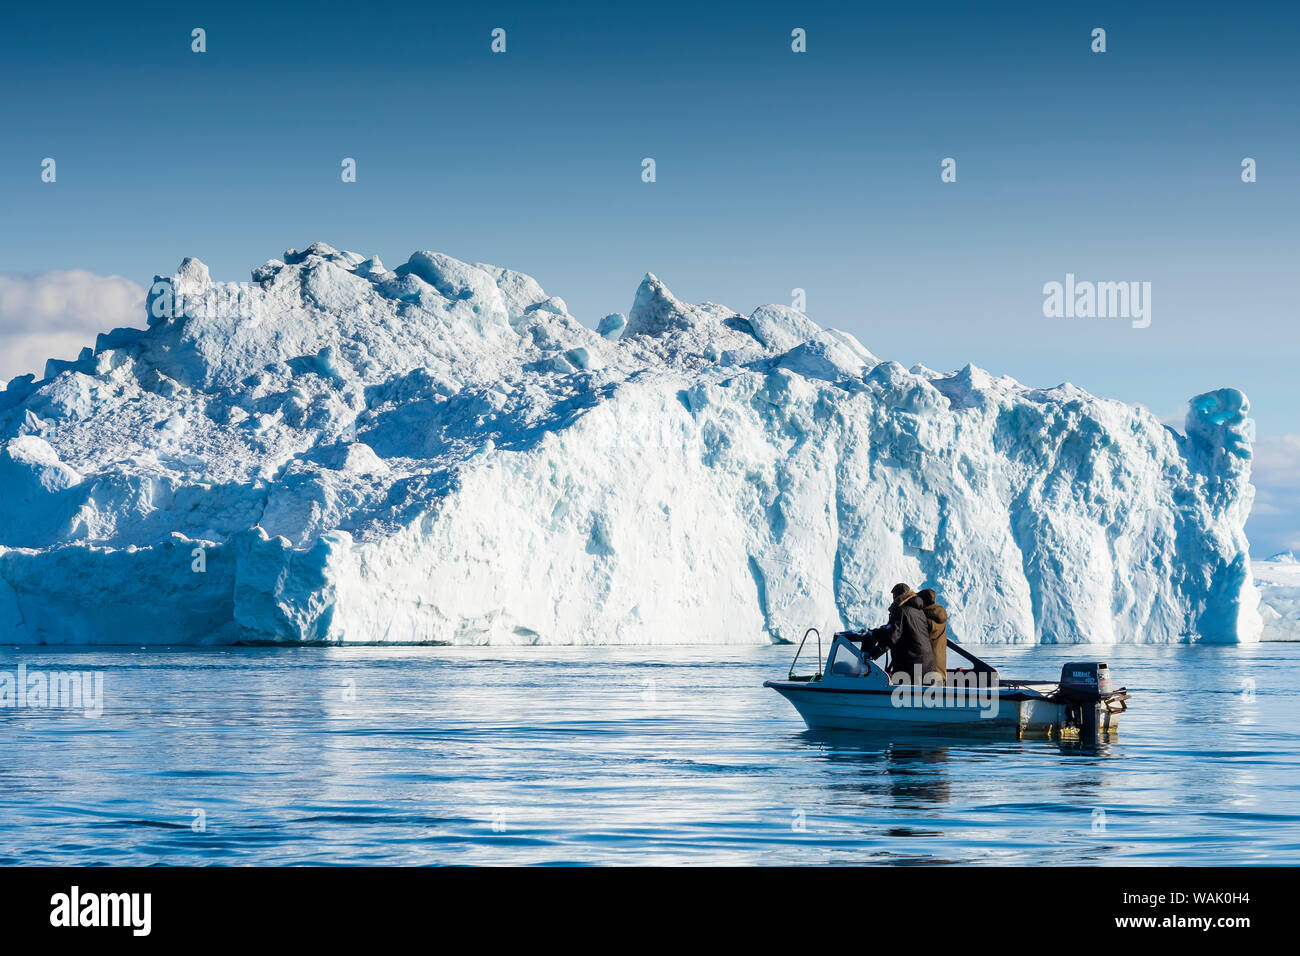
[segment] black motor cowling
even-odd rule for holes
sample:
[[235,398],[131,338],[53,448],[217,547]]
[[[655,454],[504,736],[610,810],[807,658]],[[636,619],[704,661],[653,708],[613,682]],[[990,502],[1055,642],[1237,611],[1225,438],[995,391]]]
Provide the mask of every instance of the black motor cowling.
[[1103,662],[1070,662],[1063,666],[1060,683],[1060,690],[1065,699],[1081,701],[1098,701],[1111,693],[1110,677],[1108,665]]

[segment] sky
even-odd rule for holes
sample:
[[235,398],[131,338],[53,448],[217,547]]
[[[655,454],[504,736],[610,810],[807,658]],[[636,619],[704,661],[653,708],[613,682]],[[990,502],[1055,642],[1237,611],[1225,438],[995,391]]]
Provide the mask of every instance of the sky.
[[[196,255],[222,280],[246,280],[251,267],[317,240],[399,264],[420,248],[528,272],[586,323],[628,308],[643,273],[653,270],[685,301],[718,301],[744,312],[802,290],[812,319],[856,334],[875,355],[947,371],[969,363],[1039,386],[1071,381],[1095,393],[1143,404],[1172,425],[1181,422],[1189,396],[1225,385],[1246,391],[1256,420],[1259,504],[1248,528],[1256,555],[1300,547],[1300,428],[1293,373],[1300,350],[1294,277],[1300,242],[1299,8],[1272,3],[941,3],[879,6],[847,3],[462,4],[184,3],[10,8],[0,40],[0,374],[15,374],[45,349],[69,358],[101,328],[141,321],[130,289]],[[1150,326],[1136,329],[1127,318],[1046,318],[1043,287],[1070,274],[1081,280],[1150,282]],[[192,52],[192,29],[206,30],[206,53]],[[956,160],[956,182],[940,181],[943,159]],[[342,159],[356,160],[356,182],[341,181]],[[791,51],[794,28],[806,30],[806,53]],[[41,182],[44,158],[56,160],[56,182]],[[496,27],[506,30],[506,53],[491,52]],[[1255,160],[1256,182],[1241,181],[1244,158]],[[1096,27],[1106,30],[1106,52],[1092,52]],[[655,182],[642,181],[643,159],[655,159]]]

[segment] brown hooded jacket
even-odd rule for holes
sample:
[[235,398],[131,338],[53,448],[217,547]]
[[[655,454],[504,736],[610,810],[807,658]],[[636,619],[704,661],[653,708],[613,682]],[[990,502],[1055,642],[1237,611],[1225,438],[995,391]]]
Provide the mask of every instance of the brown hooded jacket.
[[947,610],[936,602],[936,593],[930,589],[925,589],[918,593],[925,605],[924,612],[929,624],[929,638],[937,672],[946,681]]

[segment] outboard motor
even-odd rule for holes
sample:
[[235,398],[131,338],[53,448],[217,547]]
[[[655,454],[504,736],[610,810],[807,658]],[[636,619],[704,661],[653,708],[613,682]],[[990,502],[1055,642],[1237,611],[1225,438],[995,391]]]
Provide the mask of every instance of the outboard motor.
[[1127,688],[1112,689],[1108,665],[1103,662],[1071,662],[1064,665],[1059,686],[1059,695],[1065,708],[1065,727],[1077,728],[1081,735],[1093,735],[1110,730],[1117,725],[1118,715],[1126,710]]

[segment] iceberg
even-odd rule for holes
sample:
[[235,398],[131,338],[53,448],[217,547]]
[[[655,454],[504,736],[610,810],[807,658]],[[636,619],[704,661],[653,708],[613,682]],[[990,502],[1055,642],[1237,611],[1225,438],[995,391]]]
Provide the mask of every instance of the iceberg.
[[767,304],[745,316],[717,303],[682,303],[657,276],[646,275],[627,314],[610,313],[591,330],[526,274],[422,250],[398,268],[318,243],[253,269],[251,283],[214,283],[202,262],[187,258],[175,275],[156,277],[147,302],[149,328],[106,331],[74,361],[50,361],[42,379],[23,375],[0,390],[0,642],[55,644],[385,643],[558,644],[764,643],[796,640],[807,626],[835,629],[880,623],[894,582],[934,586],[949,609],[952,634],[972,642],[1059,643],[1256,642],[1263,626],[1243,525],[1250,509],[1251,424],[1246,396],[1226,387],[1191,399],[1184,434],[1163,425],[1149,412],[1072,387],[1031,388],[971,366],[946,374],[878,359],[851,334],[822,328],[796,309]]
[[1254,578],[1260,593],[1260,612],[1263,623],[1261,641],[1300,641],[1300,563],[1291,551],[1274,555],[1266,561],[1253,562]]

